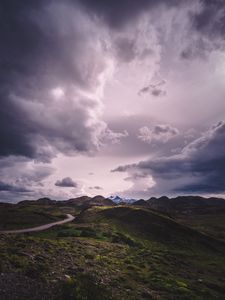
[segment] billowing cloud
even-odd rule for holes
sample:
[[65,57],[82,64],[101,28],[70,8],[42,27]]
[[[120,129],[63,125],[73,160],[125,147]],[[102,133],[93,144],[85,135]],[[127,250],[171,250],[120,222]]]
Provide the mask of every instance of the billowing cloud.
[[139,129],[139,133],[138,138],[142,141],[147,143],[151,143],[155,141],[159,141],[164,143],[168,141],[179,134],[179,130],[176,128],[169,125],[156,125],[151,129],[146,126],[143,127]]
[[[140,162],[136,164],[118,167],[115,171],[132,173],[137,172],[145,177],[151,176],[156,184],[148,188],[148,193],[162,194],[167,193],[221,193],[225,192],[225,156],[223,151],[225,140],[225,122],[220,122],[200,137],[183,148],[180,154],[167,157],[160,157]],[[133,179],[135,181],[134,176]]]
[[74,188],[78,187],[78,184],[73,180],[69,177],[66,177],[61,180],[57,180],[55,183],[55,186],[62,187],[74,187]]
[[10,182],[11,185],[16,185],[29,186],[29,188],[33,187],[37,185],[41,185],[41,182],[51,176],[56,169],[52,166],[44,164],[38,164],[28,160],[28,159],[23,158],[11,157],[7,157],[0,160],[0,175],[1,179],[5,182]]
[[28,5],[23,2],[12,7],[7,1],[1,1],[1,24],[0,32],[1,40],[0,53],[1,77],[0,96],[1,101],[0,118],[0,129],[1,143],[0,156],[19,155],[47,162],[59,152],[69,155],[77,153],[89,153],[98,149],[104,136],[108,136],[109,130],[106,123],[101,120],[102,107],[101,100],[103,87],[113,68],[113,62],[106,44],[107,36],[99,24],[86,17],[79,9],[76,4],[69,1],[60,2],[42,1],[38,2],[30,1]]
[[[66,1],[29,1],[29,5],[22,2],[13,6],[6,1],[1,1],[1,24],[0,33],[1,37],[0,56],[1,70],[0,74],[1,82],[0,92],[1,104],[0,114],[1,156],[18,155],[47,162],[59,152],[69,155],[77,153],[91,153],[99,148],[104,140],[111,136],[113,141],[125,136],[125,133],[113,133],[101,119],[102,107],[101,100],[103,87],[114,66],[114,59],[119,57],[125,62],[137,60],[141,68],[149,72],[152,65],[147,62],[152,55],[158,57],[158,47],[153,29],[147,23],[146,28],[142,31],[139,25],[134,31],[125,29],[124,32],[112,34],[102,27],[101,21],[105,21],[116,28],[125,21],[132,20],[142,12],[160,5],[167,5],[174,7],[182,1],[169,1],[162,0],[158,2],[145,0],[139,1],[123,1],[119,3],[112,1]],[[163,95],[163,92],[159,85],[150,86],[143,88],[143,92],[151,89],[151,93],[156,96]],[[89,16],[95,14],[101,17],[100,20]],[[138,65],[133,65],[135,71]],[[151,45],[148,44],[151,37]]]
[[0,175],[2,184],[2,188],[0,190],[0,197],[1,201],[6,200],[18,201],[26,199],[35,199],[39,198],[40,191],[45,190],[45,184],[48,180],[51,175],[55,172],[55,168],[52,166],[40,163],[40,164],[35,163],[26,158],[10,156],[0,159]]
[[[97,190],[98,182],[104,186],[103,192],[114,194],[112,176],[122,183],[117,186],[126,188],[130,183],[129,196],[152,192],[159,193],[190,191],[215,192],[223,190],[223,174],[216,171],[223,168],[222,158],[217,165],[216,160],[221,154],[215,141],[223,127],[223,122],[198,138],[208,125],[224,119],[224,76],[225,72],[224,57],[224,19],[225,5],[222,0],[170,0],[142,0],[138,1],[130,0],[115,1],[109,0],[63,0],[17,1],[18,3],[2,0],[0,4],[0,147],[0,176],[2,184],[1,199],[34,198],[45,196],[61,199]],[[66,179],[66,175],[76,179],[77,188],[60,189],[54,185],[57,179]],[[118,171],[126,171],[129,175],[122,181],[123,174],[113,174],[107,178],[108,171],[114,166],[122,164]],[[82,174],[73,169],[71,162],[77,160],[86,164]],[[213,165],[212,159],[214,154],[214,175],[208,170],[199,171],[201,162],[206,158],[205,166]],[[196,146],[204,137],[208,142],[201,150]],[[91,162],[97,157],[99,163],[92,166]],[[100,173],[98,167],[104,163]],[[90,181],[90,170],[94,176]],[[212,139],[215,146],[209,146]],[[131,163],[143,159],[140,163]],[[202,154],[197,159],[197,152]],[[189,127],[194,129],[188,132]]]

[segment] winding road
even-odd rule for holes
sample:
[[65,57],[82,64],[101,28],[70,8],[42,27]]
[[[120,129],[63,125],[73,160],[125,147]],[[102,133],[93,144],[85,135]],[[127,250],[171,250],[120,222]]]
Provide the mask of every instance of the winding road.
[[54,226],[64,224],[72,221],[76,218],[70,214],[66,214],[67,218],[63,220],[39,226],[30,228],[20,229],[12,230],[8,230],[0,231],[0,234],[12,234],[23,233],[36,232],[45,230],[50,228]]

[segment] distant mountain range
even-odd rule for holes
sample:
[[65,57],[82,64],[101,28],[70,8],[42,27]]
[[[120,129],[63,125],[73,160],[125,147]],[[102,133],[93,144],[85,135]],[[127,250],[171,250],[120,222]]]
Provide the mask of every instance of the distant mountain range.
[[27,200],[19,202],[19,204],[24,205],[31,203],[35,204],[48,205],[63,205],[61,204],[76,206],[83,209],[83,208],[87,208],[91,206],[110,206],[117,205],[110,199],[102,197],[104,196],[98,195],[94,197],[84,196],[83,196],[66,200],[56,201],[58,200],[52,200],[49,198],[44,197],[37,200]]
[[150,209],[169,214],[173,214],[180,213],[188,215],[188,214],[199,213],[214,213],[222,211],[220,210],[225,210],[225,199],[213,197],[209,198],[205,198],[200,196],[179,196],[174,198],[170,198],[163,196],[164,197],[157,198],[153,197],[148,200],[139,200],[134,202],[133,205],[145,207]]
[[199,214],[210,213],[215,213],[225,211],[225,199],[213,197],[209,198],[205,198],[200,196],[179,196],[174,198],[170,198],[163,196],[158,198],[152,197],[147,200],[140,199],[140,200],[119,197],[118,195],[107,198],[100,195],[94,196],[96,197],[83,196],[60,201],[52,200],[48,198],[41,198],[37,200],[27,200],[19,202],[20,205],[27,204],[56,205],[66,205],[79,207],[81,209],[85,209],[92,206],[105,206],[126,205],[139,206],[149,209],[161,212],[165,214],[173,215],[177,213],[187,215],[195,213]]

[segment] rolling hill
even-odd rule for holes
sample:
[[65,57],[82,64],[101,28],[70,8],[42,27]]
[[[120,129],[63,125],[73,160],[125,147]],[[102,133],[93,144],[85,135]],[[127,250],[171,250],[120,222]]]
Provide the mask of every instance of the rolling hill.
[[[178,218],[170,217],[163,211],[153,210],[142,201],[132,205],[117,205],[100,196],[92,198],[79,198],[57,203],[44,200],[29,203],[25,202],[15,205],[0,205],[3,214],[13,217],[5,220],[9,227],[18,223],[21,218],[30,222],[42,214],[47,217],[58,218],[68,212],[76,214],[75,220],[71,223],[54,227],[46,231],[19,235],[12,235],[0,234],[0,298],[6,300],[23,299],[76,300],[95,300],[152,299],[156,300],[217,299],[224,299],[225,291],[225,243],[214,236],[198,230],[195,226],[191,226]],[[211,211],[213,216],[214,209],[210,209],[206,215]],[[177,217],[183,214],[175,212]],[[13,222],[14,217],[17,223]]]

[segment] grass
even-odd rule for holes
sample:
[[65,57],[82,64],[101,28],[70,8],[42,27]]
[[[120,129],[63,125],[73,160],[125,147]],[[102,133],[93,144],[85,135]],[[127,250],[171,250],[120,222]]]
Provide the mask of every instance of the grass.
[[[18,285],[17,292],[29,300],[33,286],[33,292],[37,283],[44,288],[39,290],[39,299],[44,299],[43,290],[48,290],[48,299],[88,299],[92,300],[117,299],[197,299],[225,299],[225,248],[223,243],[211,238],[162,216],[144,209],[128,207],[94,207],[82,213],[75,222],[58,226],[42,232],[24,235],[0,236],[0,272],[4,274],[5,281],[9,280],[10,274],[14,274],[14,279],[23,278]],[[13,293],[11,285],[6,292]],[[4,299],[3,295],[1,290],[0,297]]]
[[72,208],[59,207],[50,205],[33,205],[35,204],[27,205],[16,205],[0,204],[0,230],[16,229],[33,227],[53,222],[60,220],[64,218],[66,213],[76,213],[74,209]]
[[193,228],[199,231],[217,239],[221,240],[225,242],[225,213],[223,212],[219,212],[215,214],[206,214],[190,215],[184,216],[186,215],[179,215],[176,217],[177,221],[185,225]]

